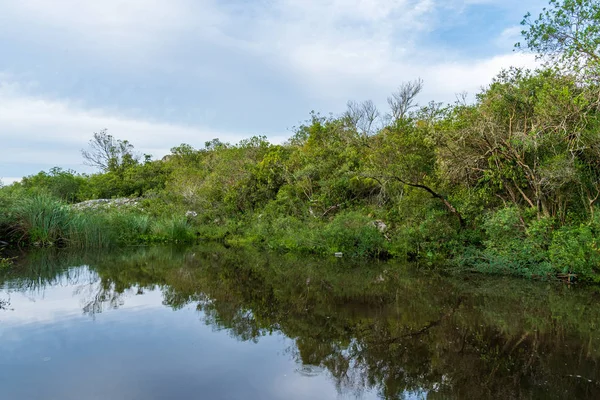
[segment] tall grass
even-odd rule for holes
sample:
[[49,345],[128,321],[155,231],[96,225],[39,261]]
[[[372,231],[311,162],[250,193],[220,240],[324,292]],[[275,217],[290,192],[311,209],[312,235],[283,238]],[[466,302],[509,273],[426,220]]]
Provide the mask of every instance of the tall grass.
[[192,227],[186,217],[178,216],[171,216],[173,217],[164,218],[156,220],[152,225],[151,232],[154,240],[179,243],[184,243],[194,241],[194,233]]
[[183,243],[193,241],[195,237],[193,229],[184,216],[174,216],[152,220],[150,216],[134,210],[76,210],[56,198],[43,194],[38,194],[33,196],[21,198],[11,204],[10,209],[4,210],[3,230],[7,232],[7,240],[15,243],[28,244],[42,247],[55,246],[81,248],[103,248],[120,245],[133,245],[149,242],[168,242]]
[[104,248],[116,244],[117,240],[115,233],[107,224],[107,217],[96,213],[77,212],[72,214],[72,219],[69,228],[67,244],[69,247],[84,248]]
[[58,200],[49,196],[40,194],[25,198],[15,204],[14,217],[17,221],[14,227],[14,232],[20,235],[21,238],[29,242],[43,246],[51,245],[66,238],[71,220],[70,210],[65,204]]

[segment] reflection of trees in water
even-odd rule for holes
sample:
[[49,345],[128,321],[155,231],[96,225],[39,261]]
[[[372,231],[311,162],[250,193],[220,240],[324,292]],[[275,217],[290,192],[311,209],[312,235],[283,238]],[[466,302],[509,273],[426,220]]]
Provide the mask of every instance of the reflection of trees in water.
[[[366,390],[376,390],[383,398],[424,397],[432,399],[473,398],[597,398],[600,392],[599,341],[600,312],[593,293],[583,290],[566,292],[563,288],[502,279],[463,281],[405,274],[398,266],[359,268],[338,264],[327,266],[322,261],[278,259],[231,251],[196,251],[194,258],[185,253],[165,253],[150,249],[127,256],[102,257],[88,262],[92,271],[60,269],[69,274],[68,281],[77,285],[84,312],[91,315],[123,304],[124,296],[160,286],[163,292],[163,303],[176,309],[195,303],[205,323],[240,340],[255,341],[274,332],[280,332],[293,341],[286,353],[298,363],[297,373],[310,376],[326,370],[344,397],[359,396]],[[41,279],[22,278],[15,286],[25,289],[63,281],[49,275]]]
[[[73,295],[81,298],[82,313],[93,316],[106,310],[118,308],[124,304],[124,295],[129,294],[142,294],[145,288],[135,284],[136,281],[147,282],[154,282],[154,273],[146,274],[146,279],[141,278],[144,274],[134,268],[128,267],[115,274],[112,270],[105,276],[101,277],[98,272],[103,268],[98,268],[99,260],[103,260],[113,269],[121,266],[118,261],[101,253],[89,254],[74,253],[58,251],[45,251],[33,253],[10,270],[3,271],[6,275],[2,277],[5,281],[4,286],[6,292],[17,291],[28,295],[31,301],[36,301],[45,298],[45,290],[50,287],[74,287]],[[121,274],[127,275],[134,270],[133,276],[124,278]],[[153,283],[147,286],[154,289]],[[144,258],[144,253],[137,255]],[[94,265],[93,269],[87,265]]]
[[93,317],[97,314],[102,312],[107,309],[116,309],[124,304],[123,293],[120,293],[115,290],[115,285],[101,282],[99,278],[96,282],[77,287],[74,292],[74,296],[80,296],[81,298],[82,310],[84,314],[89,315]]
[[[600,389],[596,382],[599,377],[596,325],[600,319],[599,313],[589,302],[585,291],[580,292],[583,298],[574,293],[562,293],[562,289],[498,279],[495,287],[434,279],[405,278],[400,274],[389,274],[383,284],[375,272],[371,276],[349,273],[308,279],[299,273],[328,275],[326,270],[289,269],[284,272],[228,266],[224,268],[204,268],[194,277],[189,275],[203,292],[202,298],[187,297],[188,301],[197,302],[211,325],[226,329],[240,340],[255,340],[272,331],[279,331],[295,341],[288,352],[300,365],[324,368],[331,374],[341,393],[358,395],[365,389],[375,389],[385,398],[419,397],[440,398],[596,398]],[[173,280],[169,292],[177,292],[180,282]],[[587,376],[588,380],[571,378],[576,375]],[[578,316],[573,315],[572,309],[580,310]]]
[[10,306],[10,299],[0,299],[0,310],[8,310]]
[[5,291],[14,291],[29,294],[31,297],[44,298],[46,288],[51,287],[69,287],[93,282],[99,280],[98,276],[86,267],[67,267],[58,269],[47,268],[47,265],[43,265],[41,269],[36,267],[40,266],[36,264],[33,268],[30,268],[25,271],[21,271],[22,275],[16,276],[6,282]]

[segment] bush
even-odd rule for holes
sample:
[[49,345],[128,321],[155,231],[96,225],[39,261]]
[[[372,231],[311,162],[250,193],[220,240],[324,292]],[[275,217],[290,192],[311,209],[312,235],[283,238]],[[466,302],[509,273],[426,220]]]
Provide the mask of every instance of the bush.
[[275,216],[271,217],[260,214],[241,223],[237,230],[239,235],[227,241],[233,244],[242,244],[259,246],[273,250],[285,252],[291,252],[321,254],[325,253],[326,249],[323,245],[322,240],[318,237],[318,231],[323,227],[319,221],[304,220],[291,216]]
[[386,240],[382,233],[377,229],[370,218],[357,212],[345,212],[337,215],[332,222],[325,227],[320,235],[330,253],[341,252],[350,256],[367,257],[380,257],[388,255]]
[[532,210],[523,212],[515,207],[508,207],[497,211],[488,215],[484,221],[483,230],[486,238],[483,242],[484,247],[481,251],[470,254],[471,260],[476,270],[487,273],[511,274],[529,277],[537,276],[546,277],[557,272],[549,259],[548,249],[551,243],[552,239],[554,221],[550,218],[534,218],[535,214]]
[[461,247],[459,232],[455,226],[454,220],[446,215],[443,211],[431,209],[427,215],[424,215],[420,221],[408,221],[398,227],[393,232],[389,246],[390,252],[393,256],[413,261],[417,260],[421,260],[431,265],[447,260],[457,248]]
[[587,224],[583,224],[577,227],[572,227],[566,226],[559,229],[554,236],[549,251],[550,260],[558,271],[565,273],[573,273],[578,275],[580,279],[600,282],[600,250],[598,244],[598,239],[600,232],[600,222],[597,217],[596,219]]
[[47,194],[51,196],[67,202],[77,202],[83,200],[79,194],[81,189],[85,184],[87,177],[77,174],[73,170],[63,170],[59,167],[55,167],[46,172],[42,171],[35,175],[25,177],[20,184],[29,194]]

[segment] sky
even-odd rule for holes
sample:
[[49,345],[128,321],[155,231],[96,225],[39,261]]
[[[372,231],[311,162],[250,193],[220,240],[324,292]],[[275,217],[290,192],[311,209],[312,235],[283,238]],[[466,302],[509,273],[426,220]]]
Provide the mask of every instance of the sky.
[[81,153],[95,132],[105,129],[116,138],[129,140],[139,153],[161,157],[183,142],[199,148],[214,137],[231,143],[255,135],[266,135],[273,143],[283,142],[314,110],[324,114],[344,112],[347,101],[373,100],[385,113],[386,99],[401,83],[421,78],[425,85],[418,101],[454,102],[458,93],[466,92],[472,97],[502,69],[511,66],[535,67],[533,55],[512,50],[521,35],[519,23],[526,11],[536,15],[547,2],[543,0],[107,0],[0,0],[0,179],[5,184],[55,166],[87,173],[94,171],[83,165]]

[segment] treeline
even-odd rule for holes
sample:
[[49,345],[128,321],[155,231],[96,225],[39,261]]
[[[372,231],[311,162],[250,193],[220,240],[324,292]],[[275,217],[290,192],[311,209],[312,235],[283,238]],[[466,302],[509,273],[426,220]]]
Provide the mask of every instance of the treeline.
[[[381,113],[372,102],[350,103],[344,115],[324,117],[314,112],[285,144],[271,144],[263,137],[254,137],[234,145],[214,139],[198,149],[186,144],[176,147],[163,160],[140,159],[129,142],[117,140],[104,131],[97,133],[83,157],[103,172],[88,176],[58,169],[39,173],[0,191],[0,208],[15,211],[29,196],[50,195],[71,203],[93,198],[142,197],[141,207],[125,212],[103,210],[103,217],[117,213],[147,218],[147,223],[130,223],[127,238],[108,242],[120,242],[216,239],[285,251],[376,257],[396,257],[432,265],[441,264],[487,272],[535,276],[577,275],[581,279],[597,280],[600,266],[598,201],[600,197],[600,135],[599,34],[594,27],[600,25],[600,7],[593,1],[554,1],[535,21],[526,15],[523,32],[527,47],[546,60],[545,67],[534,71],[511,68],[500,73],[472,104],[462,100],[450,105],[432,102],[422,107],[415,103],[423,84],[419,80],[403,84],[388,98],[389,110]],[[33,224],[16,211],[0,216],[5,237],[27,241]],[[150,226],[161,219],[162,229]],[[117,237],[123,228],[115,222]]]

